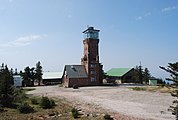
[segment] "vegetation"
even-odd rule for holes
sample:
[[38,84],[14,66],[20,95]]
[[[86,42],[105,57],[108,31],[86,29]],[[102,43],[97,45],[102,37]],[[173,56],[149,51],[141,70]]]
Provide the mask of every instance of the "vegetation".
[[145,68],[144,71],[141,65],[137,66],[136,65],[134,73],[135,83],[137,83],[144,84],[142,83],[148,84],[149,79],[151,76],[150,72],[149,72],[148,68]]
[[23,86],[34,86],[35,75],[34,70],[36,68],[31,68],[28,66],[24,69],[24,73],[23,74],[21,70],[21,73],[20,73],[24,81],[23,82]]
[[109,114],[105,114],[104,117],[105,120],[113,120],[113,119]]
[[138,91],[146,91],[146,88],[144,87],[134,87],[131,89]]
[[79,117],[79,113],[77,109],[75,108],[74,108],[70,111],[72,112],[72,116],[75,118],[78,118]]
[[43,76],[42,71],[42,67],[40,61],[36,64],[36,68],[32,67],[31,69],[28,65],[24,70],[24,72],[21,71],[20,74],[22,77],[24,81],[23,82],[23,86],[34,86],[35,79],[38,83],[38,85],[40,85],[42,78],[42,74]]
[[19,108],[17,108],[20,113],[24,113],[25,114],[34,112],[33,106],[32,108],[28,103],[22,103],[22,104],[17,107]]
[[[161,69],[166,71],[167,72],[171,74],[171,76],[170,74],[171,78],[168,78],[166,79],[174,82],[174,84],[170,86],[173,86],[171,87],[178,88],[178,62],[174,63],[168,63],[168,64],[167,68],[160,66]],[[173,105],[172,107],[171,105],[169,110],[173,112],[171,113],[176,116],[176,120],[178,120],[178,99],[177,101],[178,97],[178,90],[177,89],[171,93],[172,96],[177,98],[177,99],[173,101]]]
[[50,99],[47,97],[42,96],[40,103],[40,107],[42,107],[44,109],[49,109],[54,107],[55,105],[55,103],[53,99]]
[[37,98],[36,97],[32,97],[30,100],[32,104],[37,105],[39,104],[39,102]]
[[12,75],[7,66],[8,65],[4,66],[4,65],[3,63],[0,69],[0,105],[3,107],[10,107],[12,104],[14,100],[14,90],[13,83],[14,85],[13,80],[13,79]]
[[42,67],[40,61],[36,64],[36,69],[35,70],[36,74],[35,72],[35,77],[38,82],[38,85],[39,87],[42,79],[42,74],[43,76],[42,71]]

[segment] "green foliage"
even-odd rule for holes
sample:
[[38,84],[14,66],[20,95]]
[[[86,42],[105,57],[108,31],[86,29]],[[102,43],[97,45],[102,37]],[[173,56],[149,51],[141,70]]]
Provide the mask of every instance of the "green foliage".
[[14,91],[14,102],[17,103],[21,103],[26,100],[28,99],[27,95],[26,95],[24,90],[20,88],[15,88]]
[[[178,62],[174,63],[168,63],[168,67],[167,68],[160,66],[159,67],[163,70],[164,70],[172,75],[170,75],[171,77],[172,78],[168,78],[166,79],[174,82],[175,82],[175,84],[171,86],[174,87],[178,88]],[[175,115],[177,120],[178,120],[178,100],[175,100],[173,101],[173,105],[172,107],[171,105],[169,110],[173,112],[171,113]],[[176,90],[170,94],[172,95],[172,96],[177,98],[178,99],[178,90]]]
[[3,112],[4,110],[1,104],[0,106],[0,112]]
[[113,119],[109,114],[105,114],[104,117],[105,120],[113,120]]
[[40,103],[39,102],[37,98],[36,97],[32,97],[30,100],[32,104],[36,105]]
[[42,79],[42,74],[43,76],[42,71],[42,67],[40,61],[36,64],[36,69],[35,70],[36,74],[35,72],[35,77],[38,82],[39,87]]
[[23,77],[23,86],[34,86],[34,82],[35,76],[34,69],[36,68],[30,68],[28,65],[24,70],[24,74],[22,71],[21,73],[22,79]]
[[4,107],[10,107],[12,103],[14,100],[14,89],[13,85],[14,83],[13,81],[13,77],[6,64],[5,68],[3,63],[0,70],[0,104]]
[[19,104],[18,108],[17,108],[20,113],[24,113],[25,114],[34,112],[33,106],[32,108],[28,103],[24,103],[20,105]]
[[40,106],[44,109],[49,109],[54,107],[55,105],[55,104],[54,100],[50,99],[47,97],[42,97],[40,102]]
[[138,83],[143,84],[143,81],[146,85],[148,83],[149,79],[151,76],[150,72],[149,72],[148,68],[145,68],[144,71],[141,65],[138,66],[136,66],[135,69],[134,73],[135,83]]
[[143,74],[143,80],[147,85],[149,81],[149,79],[151,76],[149,71],[148,68],[145,68]]
[[73,108],[72,111],[71,109],[72,115],[74,118],[78,118],[79,114],[78,110],[75,108]]

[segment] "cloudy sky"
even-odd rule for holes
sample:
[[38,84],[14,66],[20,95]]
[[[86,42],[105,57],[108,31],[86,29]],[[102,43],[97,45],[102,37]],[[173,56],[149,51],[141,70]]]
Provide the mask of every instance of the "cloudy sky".
[[166,66],[170,62],[174,62],[178,61],[178,0],[0,0],[0,63],[4,63],[13,68],[17,68],[18,70],[22,70],[27,66],[34,66],[39,61],[41,61],[44,71],[62,71],[65,64],[80,64],[80,61],[83,54],[83,42],[82,44],[83,37],[82,32],[86,29],[88,25],[100,30],[100,61],[104,66],[104,70],[106,71],[114,67],[134,67],[141,62],[144,67],[148,67],[152,75],[159,77],[164,77],[166,76],[165,72],[159,69],[158,65]]

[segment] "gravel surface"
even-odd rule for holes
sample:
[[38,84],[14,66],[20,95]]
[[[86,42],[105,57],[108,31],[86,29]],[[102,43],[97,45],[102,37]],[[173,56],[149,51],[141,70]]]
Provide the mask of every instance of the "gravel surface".
[[39,95],[39,96],[44,95],[46,95],[54,97],[62,96],[66,98],[68,100],[73,102],[74,103],[79,103],[88,105],[89,104],[98,108],[100,107],[108,111],[113,113],[117,113],[126,116],[131,116],[127,119],[130,120],[129,118],[133,118],[134,120],[138,119],[155,120],[174,120],[174,116],[169,112],[167,110],[172,103],[173,99],[169,93],[152,92],[142,91],[135,91],[131,89],[127,86],[117,86],[111,87],[113,86],[87,87],[80,87],[79,89],[65,88],[60,87],[56,86],[42,86],[38,87],[34,87],[37,89],[33,91],[29,91],[28,94]]

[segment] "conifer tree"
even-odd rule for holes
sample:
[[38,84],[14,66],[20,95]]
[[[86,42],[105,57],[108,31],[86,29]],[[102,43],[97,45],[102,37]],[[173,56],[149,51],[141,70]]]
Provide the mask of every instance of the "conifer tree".
[[[175,83],[171,86],[174,87],[176,87],[178,89],[178,62],[174,63],[168,63],[168,64],[167,68],[160,66],[159,67],[172,75],[170,75],[171,77],[172,78],[168,78],[166,79],[172,81]],[[168,110],[172,111],[172,114],[176,115],[176,120],[178,120],[178,90],[175,90],[175,91],[171,93],[172,96],[177,98],[177,99],[173,101],[173,106],[170,106],[170,109]]]
[[35,72],[35,77],[38,82],[39,87],[42,79],[42,74],[43,76],[42,71],[42,67],[40,61],[36,64],[36,69],[35,70],[36,74]]
[[147,85],[149,80],[149,79],[151,76],[149,71],[148,68],[145,68],[144,71],[143,75],[144,73],[144,80]]
[[13,77],[11,73],[8,69],[7,64],[5,67],[4,64],[2,64],[0,71],[0,104],[5,107],[8,107],[12,104],[13,100],[14,96],[13,98],[14,93],[13,84],[14,84]]

